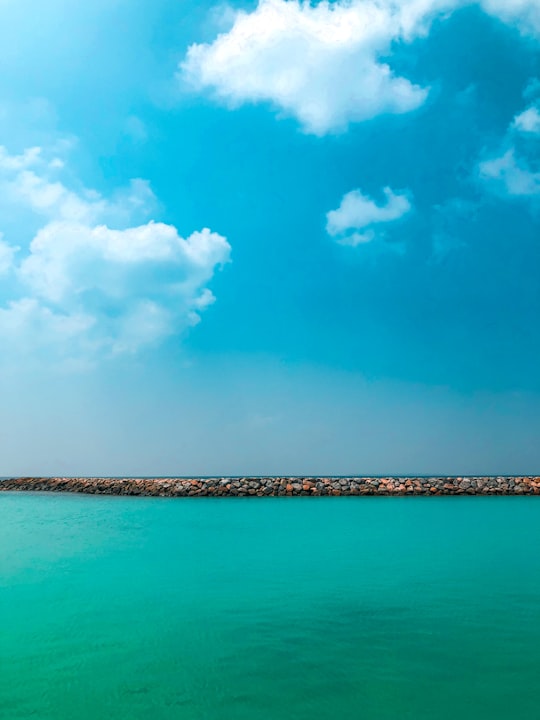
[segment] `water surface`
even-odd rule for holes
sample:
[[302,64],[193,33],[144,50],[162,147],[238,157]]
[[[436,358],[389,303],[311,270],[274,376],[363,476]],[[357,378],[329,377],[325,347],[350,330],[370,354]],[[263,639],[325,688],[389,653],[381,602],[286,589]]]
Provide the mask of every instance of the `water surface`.
[[37,718],[41,720],[157,720],[175,718],[186,720],[473,720],[522,720],[540,716],[540,499],[512,497],[480,498],[359,498],[155,499],[2,493],[0,497],[0,716],[6,720]]

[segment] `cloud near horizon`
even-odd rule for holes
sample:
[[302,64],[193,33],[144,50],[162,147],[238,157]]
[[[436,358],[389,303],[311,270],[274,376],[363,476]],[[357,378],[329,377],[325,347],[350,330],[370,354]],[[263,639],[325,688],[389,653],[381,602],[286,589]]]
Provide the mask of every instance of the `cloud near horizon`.
[[0,180],[1,204],[15,208],[18,221],[36,228],[22,248],[9,243],[6,235],[0,239],[0,270],[4,277],[4,290],[0,298],[0,336],[5,346],[34,351],[46,347],[54,350],[57,357],[88,358],[135,352],[199,323],[201,312],[215,300],[207,285],[217,268],[229,260],[230,246],[224,237],[206,228],[183,239],[173,226],[147,219],[156,207],[156,199],[148,183],[137,178],[109,199],[92,190],[68,188],[57,176],[63,169],[63,161],[56,157],[49,158],[42,148],[30,148],[20,155],[10,155],[5,148],[0,148]]

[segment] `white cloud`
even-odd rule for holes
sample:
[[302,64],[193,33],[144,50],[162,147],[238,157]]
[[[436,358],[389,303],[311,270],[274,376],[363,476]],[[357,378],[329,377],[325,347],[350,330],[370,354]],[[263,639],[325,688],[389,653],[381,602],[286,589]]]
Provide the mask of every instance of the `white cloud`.
[[529,35],[540,35],[540,3],[536,0],[480,0],[480,5],[486,12],[495,16],[504,22],[508,24],[517,26],[522,33]]
[[67,314],[57,313],[40,303],[34,298],[25,297],[19,300],[10,300],[5,307],[0,307],[0,337],[18,345],[22,339],[24,349],[28,349],[69,340],[79,340],[82,333],[86,332],[95,322],[94,318],[80,314]]
[[218,35],[212,43],[192,44],[180,66],[180,78],[198,90],[211,89],[218,100],[234,107],[244,103],[269,102],[285,115],[295,117],[306,132],[318,135],[346,129],[350,123],[362,121],[384,113],[405,113],[419,107],[426,98],[429,89],[420,87],[407,78],[396,75],[382,57],[390,55],[393,42],[408,42],[428,33],[432,20],[467,5],[478,4],[488,13],[530,34],[540,33],[540,3],[536,0],[347,0],[312,3],[305,0],[261,0],[253,12],[227,10],[231,29]]
[[[5,149],[0,149],[0,188],[4,200],[17,207],[20,213],[37,219],[39,227],[15,263],[15,248],[0,238],[0,271],[11,270],[17,281],[17,291],[0,305],[0,337],[22,347],[69,346],[69,356],[134,352],[197,323],[201,313],[214,299],[207,286],[217,268],[229,260],[230,246],[224,237],[205,228],[183,239],[174,226],[147,220],[148,213],[157,203],[147,182],[138,179],[109,199],[86,189],[72,190],[52,174],[61,170],[60,164],[47,159],[45,152],[33,149],[18,156],[10,156]],[[135,226],[132,221],[143,216],[146,221]]]
[[58,173],[64,169],[64,162],[56,156],[48,158],[41,148],[32,148],[17,156],[10,156],[4,147],[0,146],[0,202],[4,205],[19,206],[51,220],[60,220],[91,223],[105,221],[120,224],[128,222],[135,217],[145,217],[156,208],[157,202],[148,182],[139,178],[131,180],[129,186],[116,192],[112,198],[106,200],[95,191],[86,189],[72,190],[57,178]]
[[377,237],[379,226],[399,219],[411,210],[411,204],[406,194],[396,194],[388,186],[383,189],[385,201],[379,204],[357,189],[345,194],[338,209],[328,212],[326,216],[327,220],[326,229],[329,235],[336,238],[340,243],[354,246],[371,241]]
[[534,134],[540,134],[540,112],[536,107],[531,106],[514,118],[514,126],[519,132]]
[[3,240],[3,236],[0,232],[0,275],[7,273],[13,266],[13,262],[15,254],[18,248],[12,246]]
[[482,179],[491,183],[494,190],[499,191],[511,196],[519,196],[526,197],[540,194],[540,172],[533,172],[527,164],[525,159],[517,159],[514,148],[510,148],[501,156],[481,162],[479,166],[479,174]]
[[40,159],[41,153],[41,147],[35,147],[29,148],[19,155],[10,155],[4,146],[0,146],[0,170],[22,170],[35,164]]
[[[533,105],[518,113],[510,124],[501,143],[501,147],[495,155],[487,158],[478,164],[477,171],[479,177],[490,191],[503,196],[518,198],[526,198],[533,199],[536,203],[536,197],[540,195],[540,173],[538,169],[538,156],[537,151],[540,141],[540,114],[537,108]],[[528,138],[525,143],[523,135]]]
[[250,13],[237,11],[231,30],[217,37],[212,44],[192,44],[181,67],[182,76],[196,88],[213,88],[218,98],[234,106],[246,102],[270,101],[286,114],[296,117],[307,132],[321,135],[329,131],[345,129],[350,122],[365,120],[383,113],[403,113],[413,110],[425,101],[427,90],[411,83],[407,78],[396,76],[388,65],[380,59],[380,55],[389,51],[392,40],[421,31],[418,14],[424,14],[424,2],[393,3],[370,0],[348,3],[320,3],[314,6],[309,3],[283,0],[261,0],[256,10]]

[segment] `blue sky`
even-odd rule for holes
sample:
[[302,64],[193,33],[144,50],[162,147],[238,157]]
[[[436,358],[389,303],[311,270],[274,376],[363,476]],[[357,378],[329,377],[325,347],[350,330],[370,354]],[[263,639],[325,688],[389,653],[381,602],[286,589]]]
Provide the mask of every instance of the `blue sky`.
[[32,0],[0,0],[0,369],[0,474],[484,473],[540,472],[540,12],[537,0],[355,0],[324,3],[272,0],[219,4],[181,0],[96,0],[92,3],[45,0],[39,15]]

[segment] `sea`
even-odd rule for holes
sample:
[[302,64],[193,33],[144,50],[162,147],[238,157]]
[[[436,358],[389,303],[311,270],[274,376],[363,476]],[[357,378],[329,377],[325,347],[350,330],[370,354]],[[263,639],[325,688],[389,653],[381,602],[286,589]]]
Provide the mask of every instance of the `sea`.
[[506,497],[187,498],[183,499],[102,497],[65,494],[1,493],[0,498],[0,717],[4,720],[530,720],[540,719],[540,497]]

